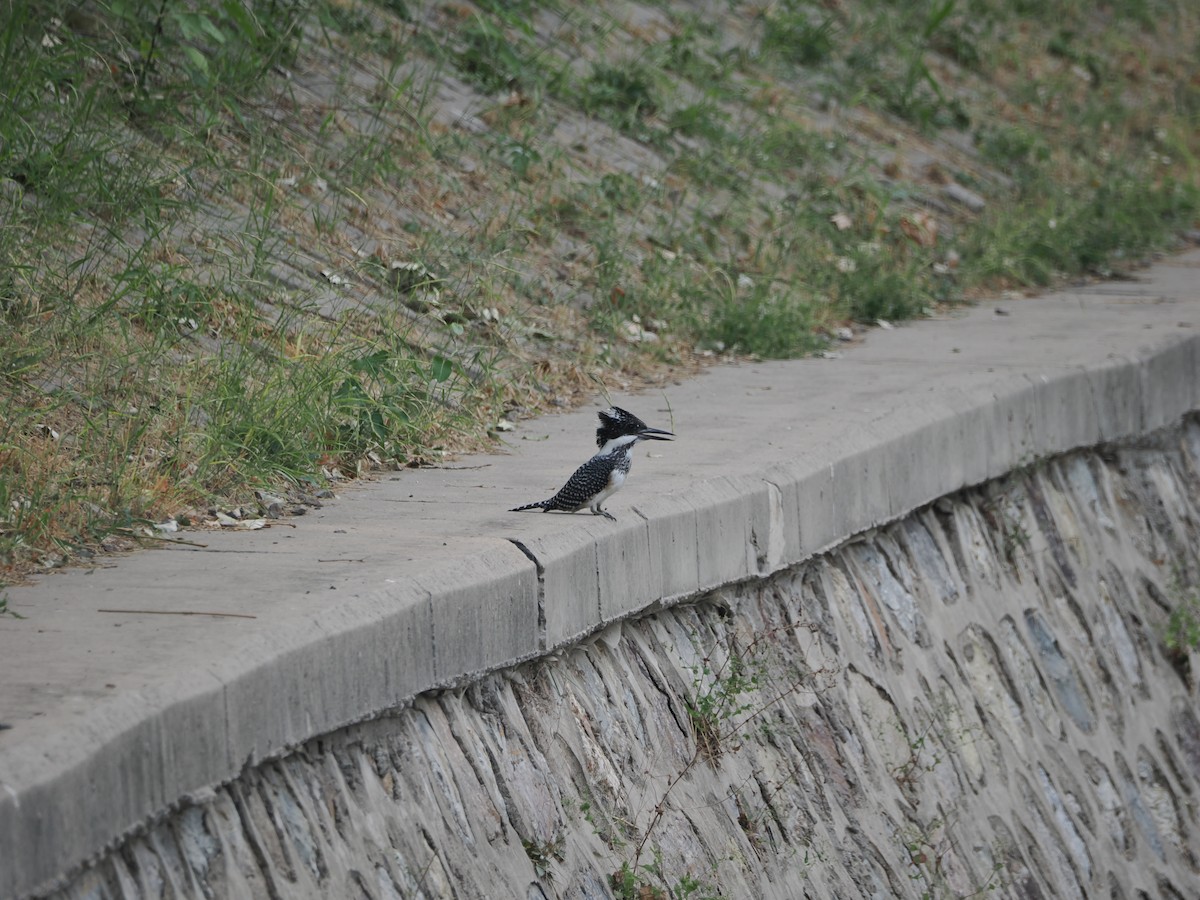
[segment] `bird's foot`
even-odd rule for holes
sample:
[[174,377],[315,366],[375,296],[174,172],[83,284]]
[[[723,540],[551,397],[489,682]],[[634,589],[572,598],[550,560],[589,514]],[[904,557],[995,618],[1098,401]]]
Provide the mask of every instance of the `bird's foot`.
[[616,521],[615,517],[606,511],[600,509],[596,509],[592,512],[597,515],[603,516],[608,519],[615,522]]

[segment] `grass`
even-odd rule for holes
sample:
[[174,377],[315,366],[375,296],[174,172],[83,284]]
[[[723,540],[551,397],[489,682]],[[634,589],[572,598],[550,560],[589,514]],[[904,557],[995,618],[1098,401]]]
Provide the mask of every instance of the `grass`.
[[[452,451],[485,446],[498,419],[576,401],[601,385],[655,380],[723,355],[790,357],[816,352],[846,322],[909,318],[977,294],[1119,272],[1168,247],[1197,221],[1200,87],[1194,73],[1200,16],[1182,0],[1058,4],[1052,16],[1035,3],[929,0],[911,8],[870,0],[821,7],[792,1],[699,14],[686,5],[659,4],[631,20],[567,0],[439,5],[411,0],[227,0],[202,6],[177,0],[6,3],[0,30],[0,408],[0,581],[131,544],[169,516],[211,523],[213,510],[254,503],[255,489],[298,492],[382,466],[419,465]],[[985,198],[982,212],[946,205],[941,187],[954,180]]]

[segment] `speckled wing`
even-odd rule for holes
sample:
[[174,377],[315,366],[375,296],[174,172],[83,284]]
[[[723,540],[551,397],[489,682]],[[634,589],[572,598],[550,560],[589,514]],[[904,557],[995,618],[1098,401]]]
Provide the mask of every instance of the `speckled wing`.
[[596,455],[577,469],[555,496],[545,503],[544,509],[574,512],[589,504],[594,497],[608,487],[614,470],[615,457],[611,454],[606,456]]

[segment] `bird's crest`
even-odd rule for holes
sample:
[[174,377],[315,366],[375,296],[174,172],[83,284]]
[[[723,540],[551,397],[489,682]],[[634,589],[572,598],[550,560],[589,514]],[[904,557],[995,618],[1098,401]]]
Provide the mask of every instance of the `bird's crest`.
[[598,447],[603,447],[608,441],[622,436],[635,434],[644,431],[647,427],[641,419],[626,410],[614,406],[597,412],[600,424],[596,432],[596,442]]

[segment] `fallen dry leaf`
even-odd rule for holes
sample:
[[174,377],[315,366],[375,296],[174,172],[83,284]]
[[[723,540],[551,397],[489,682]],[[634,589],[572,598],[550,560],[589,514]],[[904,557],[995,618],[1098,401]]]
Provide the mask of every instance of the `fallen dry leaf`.
[[932,247],[936,245],[938,232],[938,223],[933,216],[925,212],[917,212],[909,216],[902,217],[900,221],[900,228],[908,238],[918,245],[924,247]]

